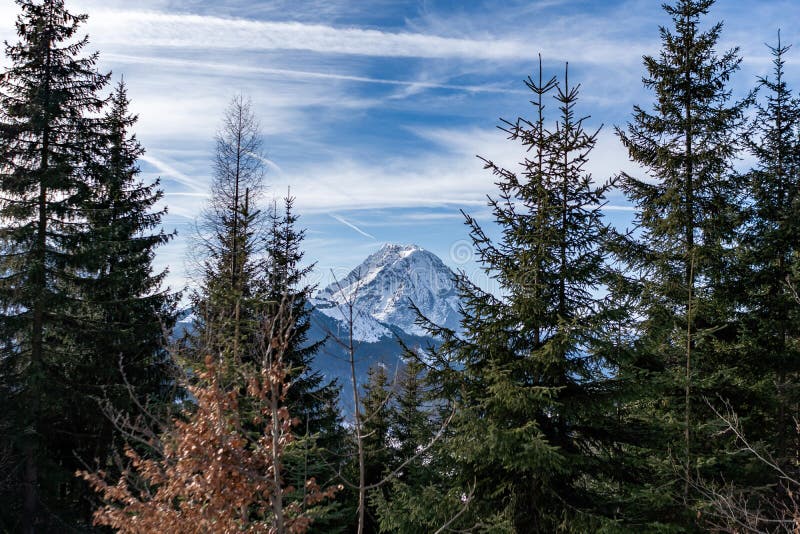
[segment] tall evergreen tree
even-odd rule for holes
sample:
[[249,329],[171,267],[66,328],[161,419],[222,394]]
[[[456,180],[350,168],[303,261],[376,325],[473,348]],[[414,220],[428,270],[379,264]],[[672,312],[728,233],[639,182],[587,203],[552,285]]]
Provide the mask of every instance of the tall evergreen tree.
[[710,426],[715,420],[703,399],[734,398],[744,402],[737,363],[725,348],[735,337],[730,307],[721,294],[730,260],[733,232],[740,210],[731,165],[740,146],[737,142],[746,101],[733,102],[727,83],[740,64],[737,48],[718,55],[715,50],[723,25],[701,28],[702,18],[707,15],[714,0],[679,0],[663,7],[674,23],[672,29],[661,27],[662,48],[658,57],[646,56],[644,85],[656,94],[652,112],[636,105],[628,130],[616,129],[632,160],[647,169],[647,180],[622,174],[621,187],[636,206],[638,234],[623,251],[639,307],[631,314],[640,317],[633,355],[619,372],[622,378],[641,387],[639,400],[629,406],[630,422],[649,420],[664,423],[645,446],[656,447],[645,451],[655,490],[647,507],[651,516],[666,522],[691,523],[686,507],[695,471],[725,472],[728,458],[716,454]]
[[[362,413],[361,430],[363,438],[363,448],[365,469],[363,484],[367,489],[368,502],[371,493],[387,491],[385,487],[369,488],[380,483],[386,474],[392,470],[392,456],[389,444],[390,415],[391,411],[390,404],[392,395],[391,386],[386,370],[383,366],[377,365],[369,369],[367,382],[363,388],[363,393],[361,397]],[[377,514],[374,506],[369,505],[365,507],[365,519],[362,532],[369,533],[379,533],[379,526]]]
[[[139,178],[140,170],[136,162],[145,152],[132,131],[138,117],[129,113],[130,102],[124,82],[120,81],[111,97],[96,155],[87,165],[92,179],[92,195],[87,212],[89,227],[85,246],[93,273],[83,284],[88,306],[97,308],[96,329],[90,334],[98,352],[130,355],[122,361],[131,364],[130,373],[157,371],[156,361],[163,358],[164,333],[173,325],[176,296],[161,288],[167,271],[154,273],[152,265],[156,248],[168,242],[174,236],[158,229],[167,208],[154,209],[163,196],[159,179],[147,184]],[[163,383],[163,375],[152,379],[158,384]],[[137,380],[134,385],[146,382]]]
[[81,56],[89,39],[75,37],[86,16],[68,13],[62,0],[17,0],[22,12],[15,24],[20,41],[5,48],[11,66],[0,76],[0,225],[2,282],[0,286],[0,331],[3,365],[14,373],[15,388],[3,401],[3,412],[15,414],[10,439],[20,461],[15,498],[4,501],[2,514],[12,514],[11,529],[26,533],[54,527],[55,516],[62,515],[62,502],[72,500],[66,493],[75,466],[73,457],[57,455],[52,452],[80,441],[82,429],[73,425],[73,417],[85,420],[64,402],[91,379],[75,372],[80,366],[76,338],[81,325],[73,313],[78,307],[75,279],[85,276],[86,259],[79,249],[86,229],[85,205],[90,196],[90,183],[85,174],[85,161],[99,131],[99,115],[104,102],[96,95],[107,84],[108,76],[96,71],[97,55]]
[[745,144],[758,163],[743,178],[747,191],[742,222],[736,234],[735,256],[730,268],[726,290],[738,329],[737,340],[727,349],[734,355],[741,382],[747,385],[747,395],[729,402],[722,410],[720,419],[741,433],[727,453],[757,450],[762,458],[770,457],[770,464],[752,454],[744,455],[751,462],[734,477],[726,477],[725,486],[708,476],[698,484],[703,489],[708,508],[707,524],[737,525],[748,524],[755,530],[787,529],[795,525],[796,489],[789,480],[796,480],[796,460],[800,446],[794,414],[800,401],[797,379],[800,368],[800,316],[797,307],[793,263],[800,245],[798,191],[800,183],[800,144],[797,137],[800,124],[800,103],[786,84],[785,71],[786,55],[790,47],[782,44],[779,32],[777,46],[768,46],[773,56],[773,76],[759,78],[756,90],[760,94]]
[[395,474],[388,482],[384,490],[371,492],[370,500],[378,515],[381,531],[406,534],[436,531],[452,520],[454,528],[462,524],[458,523],[459,513],[469,508],[469,498],[458,486],[451,483],[453,459],[442,445],[449,430],[448,423],[453,411],[435,395],[436,387],[429,382],[425,366],[412,351],[408,351],[405,365],[398,380],[396,399],[390,406],[389,419],[389,431],[390,451],[393,457],[389,466]]
[[[432,409],[426,409],[426,404],[430,401],[424,366],[416,357],[407,358],[398,381],[396,398],[389,416],[392,447],[396,459],[391,463],[398,465],[414,458],[420,447],[426,445],[433,437],[432,419],[431,415]],[[402,481],[406,481],[420,478],[425,470],[424,457],[420,457],[411,462],[399,473],[397,478]]]
[[785,57],[790,47],[781,44],[779,33],[777,45],[769,48],[773,56],[773,77],[759,78],[758,89],[762,94],[758,104],[747,146],[759,163],[746,177],[749,202],[745,221],[738,233],[739,252],[731,292],[738,309],[742,311],[740,340],[740,366],[746,366],[751,377],[751,387],[758,392],[762,402],[751,404],[747,413],[741,413],[742,421],[746,422],[750,441],[761,440],[784,462],[797,456],[800,444],[791,442],[790,438],[795,432],[795,422],[790,413],[800,400],[796,382],[800,368],[800,317],[787,280],[791,273],[792,256],[800,249],[800,235],[798,194],[800,190],[800,101],[794,97],[785,80]]
[[[124,83],[120,82],[113,93],[90,161],[85,162],[93,193],[86,203],[87,228],[82,249],[85,255],[87,276],[77,282],[82,304],[78,310],[83,318],[80,337],[81,375],[92,377],[92,381],[74,393],[70,403],[74,408],[103,398],[107,409],[115,412],[130,413],[138,409],[134,406],[173,401],[168,396],[171,377],[170,359],[166,350],[166,337],[174,323],[177,296],[162,287],[166,271],[154,273],[152,264],[156,248],[173,237],[158,228],[166,209],[155,210],[154,206],[164,196],[157,181],[147,184],[140,179],[137,159],[145,152],[132,132],[138,117],[129,114],[129,101]],[[101,451],[112,443],[111,426],[109,419],[93,417],[98,430],[93,450],[75,451],[83,459],[102,458]],[[80,412],[93,414],[89,406]]]
[[263,284],[263,299],[271,305],[285,299],[291,303],[292,311],[290,319],[293,323],[292,333],[285,359],[292,382],[286,401],[288,406],[310,433],[331,432],[338,426],[339,416],[337,407],[339,390],[335,382],[326,382],[320,371],[314,367],[314,357],[325,340],[309,340],[308,335],[311,325],[309,300],[315,288],[305,283],[314,265],[302,265],[304,254],[302,247],[305,231],[297,228],[298,216],[294,211],[294,197],[288,195],[284,200],[284,209],[281,214],[276,203],[269,214],[270,226],[266,237]]
[[[265,239],[265,254],[259,294],[264,303],[264,312],[268,318],[284,301],[290,310],[282,320],[291,322],[290,335],[283,358],[291,385],[284,401],[288,409],[298,421],[294,430],[299,439],[296,447],[287,453],[287,469],[299,483],[311,477],[319,481],[335,481],[337,475],[335,468],[344,452],[346,436],[339,411],[339,387],[336,381],[328,381],[315,366],[315,356],[325,340],[310,340],[311,310],[309,300],[314,289],[306,281],[314,266],[303,266],[304,253],[301,246],[306,232],[297,227],[299,217],[294,213],[294,197],[286,195],[282,213],[275,203],[269,213],[269,226]],[[327,508],[319,507],[311,530],[318,532],[334,532],[339,526],[336,521],[343,522],[340,502],[333,502]]]
[[[435,358],[449,363],[438,378],[460,406],[449,441],[463,488],[476,484],[471,516],[489,529],[535,532],[556,531],[568,521],[587,521],[581,528],[591,528],[591,515],[611,515],[597,489],[596,478],[613,475],[613,463],[596,460],[607,452],[611,442],[607,427],[610,398],[601,387],[605,378],[594,348],[605,312],[597,292],[604,284],[604,242],[608,232],[600,210],[611,183],[595,185],[585,167],[598,133],[584,130],[584,119],[575,115],[579,87],[569,85],[568,74],[561,83],[542,78],[540,62],[539,78],[525,82],[532,92],[535,118],[506,122],[503,129],[527,151],[518,173],[487,161],[485,166],[495,174],[501,195],[489,202],[502,235],[495,243],[473,218],[466,218],[482,268],[501,286],[502,296],[492,295],[472,284],[463,273],[457,281],[464,304],[463,339],[439,328],[431,332],[444,335],[444,343]],[[545,99],[554,91],[560,114],[554,128],[549,126],[545,114]]]

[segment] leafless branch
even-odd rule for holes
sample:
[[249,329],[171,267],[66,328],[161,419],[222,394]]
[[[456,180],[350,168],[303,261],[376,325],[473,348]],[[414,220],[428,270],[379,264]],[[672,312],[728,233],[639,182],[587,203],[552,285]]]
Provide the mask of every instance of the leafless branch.
[[800,490],[800,484],[796,475],[789,472],[768,453],[751,443],[744,434],[737,414],[727,400],[721,399],[723,408],[719,409],[708,399],[704,399],[718,419],[725,425],[721,433],[731,433],[739,447],[739,451],[750,455],[766,466],[775,474],[776,482],[773,486],[757,490],[750,488],[738,488],[732,483],[714,483],[697,477],[692,481],[692,485],[709,505],[704,515],[706,524],[715,531],[737,533],[785,532],[795,534],[800,531],[800,502],[797,495]]
[[434,534],[441,534],[447,531],[450,525],[454,524],[456,520],[464,514],[468,509],[474,496],[474,492],[477,485],[474,481],[472,486],[469,490],[469,493],[465,496],[463,500],[463,504],[460,510],[455,514],[444,524],[440,528],[436,530]]

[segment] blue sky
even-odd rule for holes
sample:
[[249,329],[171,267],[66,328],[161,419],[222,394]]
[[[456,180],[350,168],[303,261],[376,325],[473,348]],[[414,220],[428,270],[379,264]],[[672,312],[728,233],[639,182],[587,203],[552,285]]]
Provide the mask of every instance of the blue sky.
[[[251,96],[264,131],[270,195],[282,196],[290,186],[307,231],[307,258],[318,263],[314,282],[326,283],[332,270],[341,275],[385,242],[416,243],[440,255],[445,262],[481,278],[467,251],[461,208],[491,225],[483,199],[494,191],[492,177],[483,169],[476,153],[512,167],[523,154],[495,128],[499,117],[512,119],[531,110],[522,80],[536,68],[536,54],[542,53],[547,73],[561,74],[565,60],[570,62],[570,79],[582,84],[582,113],[591,114],[588,127],[605,125],[589,168],[599,181],[623,169],[635,171],[613,135],[613,125],[625,125],[635,104],[648,105],[653,99],[641,88],[642,54],[658,52],[658,24],[669,24],[658,0],[474,0],[185,0],[66,0],[71,11],[88,13],[91,48],[101,51],[101,68],[124,76],[140,120],[136,133],[148,151],[141,164],[145,178],[162,177],[170,213],[164,226],[179,229],[179,238],[159,252],[158,265],[170,267],[170,285],[177,290],[186,282],[188,238],[208,192],[214,136],[223,110],[233,94],[241,91]],[[708,21],[725,20],[722,48],[740,46],[744,62],[731,87],[740,96],[771,68],[765,42],[773,42],[781,26],[784,42],[799,42],[800,3],[795,0],[718,0]],[[15,40],[12,24],[17,6],[9,0],[0,3],[0,39]],[[611,196],[607,215],[622,226],[631,218],[630,206],[617,194]],[[789,57],[789,81],[800,90],[800,50]]]

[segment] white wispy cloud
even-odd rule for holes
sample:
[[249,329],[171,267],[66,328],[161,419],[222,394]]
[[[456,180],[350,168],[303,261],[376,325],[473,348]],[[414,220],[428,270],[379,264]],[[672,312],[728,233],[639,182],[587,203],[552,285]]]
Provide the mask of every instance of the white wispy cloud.
[[625,205],[607,204],[602,207],[603,211],[614,211],[629,212],[633,212],[637,211],[637,208],[631,205]]
[[525,94],[524,90],[501,87],[494,85],[465,85],[431,82],[420,80],[406,80],[383,78],[324,72],[248,66],[234,63],[222,63],[158,57],[125,55],[112,53],[103,55],[106,60],[120,64],[155,65],[186,69],[201,69],[221,75],[228,73],[246,74],[317,80],[329,80],[406,87],[410,89],[404,96],[409,96],[417,92],[421,89],[441,89],[480,93],[492,93]]
[[189,176],[180,171],[169,163],[156,157],[151,153],[146,153],[138,158],[144,162],[149,164],[156,168],[163,178],[173,180],[187,187],[197,194],[203,195],[208,192],[208,185],[204,183],[200,183],[197,179]]
[[[461,229],[459,206],[490,219],[484,198],[495,191],[494,179],[474,155],[479,154],[514,169],[525,152],[493,127],[497,117],[530,112],[521,79],[533,69],[537,53],[542,52],[547,72],[563,73],[563,61],[569,60],[571,78],[584,83],[579,108],[593,112],[595,121],[624,126],[634,103],[649,105],[653,95],[641,90],[641,55],[658,51],[657,25],[669,22],[654,0],[621,0],[609,3],[568,0],[488,0],[474,2],[397,2],[393,0],[218,0],[66,0],[72,12],[88,12],[89,50],[101,50],[101,68],[126,73],[133,109],[141,117],[136,129],[148,153],[143,159],[143,178],[163,177],[172,225],[193,221],[207,200],[214,133],[231,94],[241,91],[250,94],[264,130],[270,192],[283,192],[290,186],[300,212],[315,224],[307,242],[310,259],[320,259],[321,272],[328,265],[350,266],[400,225],[410,240],[434,240],[430,227]],[[798,14],[797,0],[718,0],[711,17],[726,19],[725,39],[741,46],[748,61],[742,68],[764,74],[770,69],[762,42],[774,39],[774,28]],[[642,177],[608,127],[601,134],[588,168],[599,182],[623,170]],[[180,282],[186,243],[181,236],[159,255],[160,265],[173,265],[172,283]],[[0,38],[14,43],[13,22],[19,6],[9,0],[0,3]],[[632,209],[616,191],[605,208],[610,217],[627,218]],[[785,27],[786,42],[798,42],[797,33]],[[750,86],[753,72],[735,78]],[[792,69],[786,75],[798,80]]]
[[332,53],[387,57],[460,58],[491,60],[519,60],[530,56],[531,48],[529,43],[503,39],[474,39],[445,37],[416,33],[399,33],[352,27],[342,28],[319,24],[291,22],[256,21],[247,19],[147,11],[121,10],[98,10],[93,13],[88,28],[97,43],[114,43],[130,46],[264,50],[302,50],[328,54]]
[[[495,194],[495,179],[490,172],[483,169],[483,162],[474,156],[479,154],[511,170],[519,170],[519,162],[525,157],[525,150],[519,143],[507,140],[502,132],[491,128],[428,128],[412,130],[417,136],[430,142],[429,148],[412,159],[400,158],[371,163],[342,155],[333,160],[317,161],[285,168],[283,175],[272,178],[276,190],[290,186],[302,210],[311,213],[378,208],[391,208],[484,206],[487,194]],[[634,175],[642,175],[641,169],[629,161],[624,148],[610,130],[604,130],[599,137],[596,150],[591,154],[587,168],[597,182],[603,182],[623,170]],[[608,210],[628,209],[614,199]]]
[[[180,49],[221,50],[280,51],[294,50],[317,53],[396,58],[455,59],[469,61],[507,62],[532,61],[538,51],[553,59],[569,58],[573,61],[608,65],[621,62],[638,61],[640,54],[630,41],[636,37],[613,32],[589,16],[579,17],[580,25],[594,27],[593,32],[576,35],[560,26],[540,26],[528,7],[515,17],[513,30],[477,27],[474,19],[465,22],[457,13],[445,18],[425,17],[417,21],[408,21],[408,31],[391,31],[354,26],[334,26],[324,22],[303,22],[280,20],[261,20],[170,11],[174,3],[149,0],[137,3],[138,9],[129,9],[126,2],[79,0],[69,5],[74,12],[88,12],[90,17],[87,28],[94,45],[106,49],[113,45],[120,50],[167,47]],[[17,9],[11,2],[0,8],[0,35],[10,38]],[[497,12],[515,12],[510,6]],[[156,52],[149,55],[157,59],[161,55]]]
[[[326,23],[277,20],[258,20],[220,16],[170,12],[162,3],[143,4],[144,9],[135,10],[118,7],[99,6],[97,2],[83,2],[91,16],[87,27],[93,42],[102,46],[115,45],[120,49],[166,47],[183,49],[218,50],[282,51],[293,50],[325,54],[341,54],[378,57],[444,59],[471,61],[507,62],[532,61],[538,51],[553,59],[567,58],[588,63],[610,64],[638,60],[639,54],[629,40],[617,35],[610,35],[607,28],[596,26],[596,31],[576,36],[562,29],[536,26],[534,16],[520,17],[514,23],[524,22],[512,31],[471,31],[474,21],[458,33],[453,29],[461,27],[460,18],[436,25],[427,19],[417,25],[410,24],[409,31],[390,31],[353,26],[334,26]],[[592,24],[597,22],[584,17],[582,23]]]
[[283,171],[279,165],[272,160],[268,158],[261,155],[250,152],[249,153],[251,156],[256,158],[269,168],[281,174]]

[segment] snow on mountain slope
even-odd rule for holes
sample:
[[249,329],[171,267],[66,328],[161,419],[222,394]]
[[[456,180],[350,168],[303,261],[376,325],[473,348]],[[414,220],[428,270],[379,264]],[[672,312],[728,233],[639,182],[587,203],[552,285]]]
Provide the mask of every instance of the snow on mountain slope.
[[458,330],[460,317],[458,310],[459,299],[453,281],[454,273],[434,254],[416,245],[387,244],[370,256],[344,279],[319,291],[315,299],[316,308],[328,316],[343,320],[338,305],[355,297],[355,310],[359,311],[354,330],[355,338],[366,341],[374,341],[390,334],[389,325],[397,327],[410,334],[424,336],[425,332],[415,324],[416,314],[410,307],[411,302],[417,305],[425,316],[437,324]]
[[[369,314],[354,308],[353,323],[353,336],[354,340],[372,343],[377,342],[384,338],[391,337],[393,333],[386,325],[382,324]],[[317,298],[312,300],[312,303],[318,311],[331,318],[335,319],[335,330],[327,333],[335,336],[339,339],[345,340],[348,336],[347,325],[349,321],[347,316],[349,313],[346,307],[337,305],[337,303],[324,299]]]

